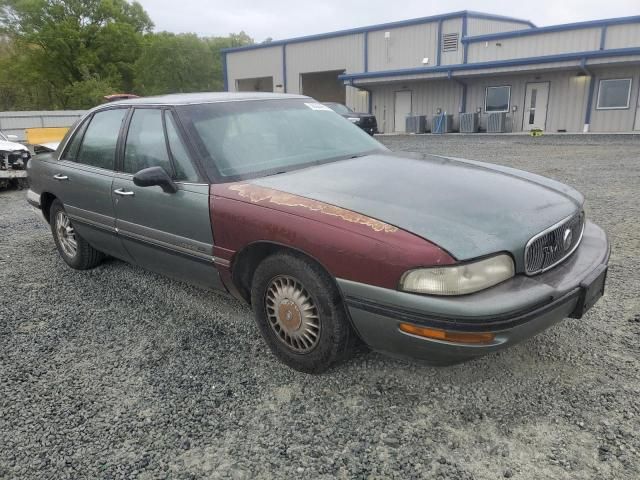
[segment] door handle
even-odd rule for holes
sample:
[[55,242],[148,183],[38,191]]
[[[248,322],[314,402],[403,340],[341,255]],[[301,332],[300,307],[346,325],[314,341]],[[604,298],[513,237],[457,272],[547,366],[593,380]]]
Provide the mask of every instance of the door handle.
[[121,188],[114,190],[114,193],[121,196],[133,196],[136,194],[132,191],[128,191],[123,189],[124,188]]
[[69,180],[69,177],[65,175],[57,174],[56,174],[52,177],[58,181]]

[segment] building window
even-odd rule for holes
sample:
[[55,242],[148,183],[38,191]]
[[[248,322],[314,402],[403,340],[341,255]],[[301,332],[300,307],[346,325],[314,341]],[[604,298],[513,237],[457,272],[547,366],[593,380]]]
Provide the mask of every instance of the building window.
[[632,79],[628,78],[629,79],[614,79],[602,80],[600,81],[597,105],[597,109],[629,109],[630,95],[632,83]]
[[451,33],[447,34],[442,34],[442,52],[454,52],[458,51],[459,35],[458,33]]
[[486,87],[485,104],[485,112],[509,112],[510,100],[511,86],[498,86],[496,87]]

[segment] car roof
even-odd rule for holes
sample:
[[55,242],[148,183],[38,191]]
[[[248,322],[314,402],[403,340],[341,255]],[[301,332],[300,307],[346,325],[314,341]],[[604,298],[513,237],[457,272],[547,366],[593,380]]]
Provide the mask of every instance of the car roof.
[[105,104],[109,106],[118,105],[178,105],[240,101],[272,99],[276,100],[281,99],[307,99],[311,97],[301,95],[273,93],[265,92],[203,92],[199,93],[184,93],[145,97],[116,101]]

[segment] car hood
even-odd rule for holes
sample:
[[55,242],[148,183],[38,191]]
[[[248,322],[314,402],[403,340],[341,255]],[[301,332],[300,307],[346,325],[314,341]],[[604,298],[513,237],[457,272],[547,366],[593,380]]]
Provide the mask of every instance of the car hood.
[[412,158],[382,153],[336,162],[253,180],[253,184],[286,192],[345,208],[396,226],[435,243],[459,260],[466,260],[502,251],[510,251],[516,260],[516,267],[521,271],[524,248],[529,239],[546,228],[582,209],[583,197],[579,192],[559,182],[526,172],[501,166],[466,160],[435,156]]
[[25,151],[29,149],[23,145],[18,143],[2,140],[0,140],[0,150],[3,151],[19,151],[17,150]]

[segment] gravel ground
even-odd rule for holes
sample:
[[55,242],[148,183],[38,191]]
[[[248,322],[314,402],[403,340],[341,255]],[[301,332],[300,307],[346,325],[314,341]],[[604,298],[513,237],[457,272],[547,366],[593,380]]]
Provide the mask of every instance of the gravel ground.
[[640,138],[636,136],[472,136],[380,137],[393,150],[428,152],[488,160],[526,169],[572,184],[586,194],[588,216],[609,231],[613,245],[607,295],[581,320],[567,320],[515,348],[455,367],[431,368],[366,353],[322,376],[306,376],[283,367],[267,352],[246,306],[224,296],[195,289],[116,260],[84,273],[69,270],[57,256],[49,231],[34,218],[21,191],[0,192],[0,478],[401,478],[497,479],[566,478],[624,479],[640,477],[640,370],[640,273],[638,269],[640,245]]

